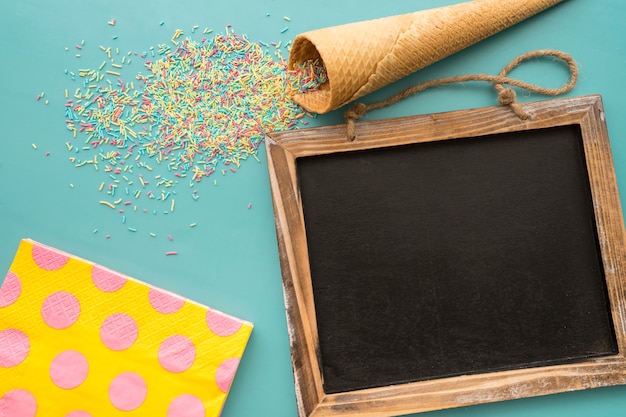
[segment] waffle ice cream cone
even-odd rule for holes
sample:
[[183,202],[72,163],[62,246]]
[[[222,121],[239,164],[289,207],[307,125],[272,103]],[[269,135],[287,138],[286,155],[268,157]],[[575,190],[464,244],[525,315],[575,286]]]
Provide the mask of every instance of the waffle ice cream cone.
[[558,0],[476,0],[464,3],[406,14],[330,27],[299,34],[294,40],[289,58],[289,69],[294,70],[298,64],[317,59],[322,62],[326,69],[328,80],[316,90],[292,95],[295,101],[310,111],[317,113],[324,113],[333,110],[376,90],[476,43],[562,1]]

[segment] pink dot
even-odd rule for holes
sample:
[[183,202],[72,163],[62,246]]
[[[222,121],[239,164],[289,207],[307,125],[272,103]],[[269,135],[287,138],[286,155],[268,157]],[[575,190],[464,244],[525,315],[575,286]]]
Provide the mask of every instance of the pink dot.
[[216,310],[209,309],[206,315],[206,319],[208,327],[216,334],[220,336],[229,336],[235,334],[241,327],[243,323],[241,320],[232,317]]
[[88,372],[88,362],[84,355],[77,351],[73,350],[67,350],[57,355],[52,362],[50,368],[50,376],[52,380],[59,388],[66,389],[72,389],[77,387],[83,383],[87,376]]
[[28,391],[21,389],[15,389],[5,393],[0,399],[0,416],[5,417],[19,416],[20,417],[34,417],[37,412],[37,403],[35,397]]
[[15,329],[7,329],[0,332],[0,367],[7,368],[13,367],[18,365],[24,361],[28,355],[30,350],[30,342],[28,337],[22,331]]
[[190,394],[183,394],[175,398],[170,404],[167,411],[167,417],[205,417],[205,408],[203,402],[196,397]]
[[80,304],[74,295],[68,292],[55,292],[48,296],[44,302],[41,310],[42,316],[46,324],[51,327],[57,329],[64,329],[75,323],[80,313]]
[[149,291],[149,299],[150,303],[155,310],[163,314],[170,314],[175,312],[181,309],[185,303],[185,300],[182,298],[157,289],[152,287]]
[[89,413],[81,410],[75,410],[77,411],[73,411],[67,414],[65,417],[91,417],[93,416]]
[[114,272],[104,268],[97,265],[94,265],[91,272],[92,280],[96,286],[98,288],[102,291],[107,292],[114,292],[120,290],[124,286],[127,281],[126,278]]
[[68,256],[55,250],[51,248],[46,247],[42,245],[35,244],[32,248],[32,255],[33,259],[38,266],[43,269],[48,270],[56,270],[61,268],[68,262],[69,258]]
[[138,335],[138,327],[134,319],[129,315],[121,313],[117,313],[109,316],[103,323],[100,329],[100,337],[105,346],[112,350],[117,351],[125,350],[134,344]]
[[177,335],[166,338],[159,347],[158,356],[159,361],[162,367],[168,371],[175,373],[179,373],[185,371],[192,365],[195,360],[196,354],[195,344],[185,336]]
[[220,364],[216,373],[216,381],[219,389],[225,393],[228,393],[229,390],[239,364],[240,360],[239,358],[231,358],[227,359]]
[[17,300],[21,293],[22,288],[20,279],[14,272],[9,271],[6,276],[4,282],[0,288],[0,307],[6,307],[11,305]]
[[141,376],[132,372],[126,372],[117,376],[110,384],[108,393],[111,403],[118,409],[122,411],[131,411],[137,409],[144,401],[147,395],[147,387],[145,382]]

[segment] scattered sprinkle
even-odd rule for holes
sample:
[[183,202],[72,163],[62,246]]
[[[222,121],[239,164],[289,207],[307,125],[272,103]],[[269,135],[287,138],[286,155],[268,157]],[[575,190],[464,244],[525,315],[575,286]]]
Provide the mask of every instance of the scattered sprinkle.
[[189,225],[191,228],[196,227],[197,223],[193,222],[195,223],[192,223]]
[[171,39],[171,42],[176,45],[178,45],[178,43],[176,41],[178,38],[184,34],[184,31],[180,29],[176,29],[175,33],[174,34]]
[[292,20],[287,16],[284,16],[283,19],[288,22]]
[[37,145],[33,143],[32,145],[31,145],[34,150],[37,150],[38,149]]
[[169,251],[165,253],[167,257],[168,256],[178,255],[178,252],[174,251]]
[[310,60],[297,64],[294,69],[289,71],[289,75],[290,85],[288,86],[289,94],[299,93],[300,94],[305,93],[319,89],[321,85],[328,81],[328,77],[326,69],[322,62],[317,59],[313,60]]
[[250,202],[247,206],[248,209],[251,209],[252,208],[252,204]]
[[113,209],[115,209],[115,205],[114,205],[107,201],[100,201],[99,203],[103,205],[105,205]]
[[162,21],[158,24],[161,26],[163,26],[165,23],[165,21]]
[[130,227],[128,227],[128,230],[132,232],[137,232],[137,229]]
[[111,19],[111,20],[107,22],[110,26],[115,26],[116,22],[116,19]]
[[284,27],[280,32],[281,33],[285,33],[288,29],[288,27]]
[[[97,69],[80,68],[76,75],[83,83],[74,92],[66,91],[65,123],[73,138],[67,142],[68,149],[74,156],[70,159],[76,167],[90,166],[107,176],[98,190],[116,198],[118,193],[154,201],[169,202],[169,213],[174,211],[174,187],[181,182],[192,187],[216,171],[235,173],[242,163],[250,157],[259,160],[256,154],[267,132],[294,129],[305,122],[301,119],[310,114],[284,94],[288,89],[310,90],[323,81],[320,66],[309,65],[295,71],[287,71],[287,63],[278,50],[251,42],[244,36],[236,33],[228,26],[225,33],[196,40],[185,36],[181,29],[176,30],[171,38],[173,45],[164,43],[150,49],[151,53],[127,53],[143,57],[146,73],[139,73],[130,80],[123,78],[120,71],[104,70],[107,66],[118,68],[110,47],[98,46],[106,58]],[[100,201],[104,205],[114,208],[110,202]],[[198,201],[197,189],[191,196]],[[74,81],[74,72],[68,72]],[[148,58],[154,52],[155,58]]]

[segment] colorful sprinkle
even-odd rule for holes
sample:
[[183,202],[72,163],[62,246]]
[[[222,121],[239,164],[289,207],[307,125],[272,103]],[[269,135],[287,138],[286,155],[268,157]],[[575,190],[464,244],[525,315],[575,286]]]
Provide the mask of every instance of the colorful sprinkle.
[[113,209],[115,209],[115,205],[114,205],[107,201],[100,201],[99,203],[103,205],[105,205]]
[[302,63],[299,63],[294,69],[289,71],[289,77],[290,85],[288,86],[289,94],[299,93],[300,94],[305,93],[319,89],[321,85],[328,81],[328,77],[326,69],[322,62],[316,59],[317,60],[308,60]]
[[[182,29],[175,30],[170,43],[163,43],[146,50],[151,52],[125,54],[143,57],[145,70],[126,80],[117,69],[121,67],[110,47],[99,46],[106,59],[95,69],[82,68],[75,72],[82,83],[66,100],[64,117],[67,129],[72,132],[72,139],[67,144],[69,152],[88,156],[79,158],[76,154],[71,161],[78,167],[90,166],[107,174],[99,189],[115,199],[120,193],[157,202],[168,202],[168,209],[158,211],[171,214],[175,210],[174,187],[183,179],[191,188],[217,171],[235,173],[249,157],[259,161],[256,155],[259,147],[268,132],[294,129],[304,123],[303,118],[309,114],[285,93],[295,89],[308,91],[325,82],[319,66],[310,65],[296,71],[288,71],[286,61],[277,50],[249,41],[245,36],[237,34],[228,26],[225,33],[197,40],[185,36]],[[114,208],[113,204],[103,200],[99,203]],[[192,198],[197,201],[199,197],[194,188]],[[204,35],[213,31],[205,29]]]

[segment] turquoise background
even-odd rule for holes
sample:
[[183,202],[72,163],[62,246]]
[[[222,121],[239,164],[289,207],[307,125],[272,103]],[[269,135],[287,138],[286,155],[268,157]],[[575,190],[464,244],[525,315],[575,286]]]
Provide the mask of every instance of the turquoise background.
[[[0,270],[7,270],[21,238],[29,237],[255,323],[255,327],[222,417],[296,416],[296,406],[265,150],[259,152],[260,163],[249,159],[235,175],[217,176],[218,187],[208,180],[199,185],[200,200],[186,198],[185,184],[179,185],[175,214],[129,217],[140,232],[128,233],[118,214],[97,203],[104,196],[98,190],[103,173],[72,166],[65,144],[72,136],[64,124],[64,90],[79,87],[63,71],[98,66],[103,59],[97,45],[119,47],[121,51],[147,51],[149,47],[168,42],[177,28],[189,34],[193,25],[221,32],[230,23],[238,34],[247,34],[251,41],[286,42],[302,31],[457,3],[451,0],[391,1],[336,0],[298,1],[273,0],[211,1],[55,0],[3,0],[0,4],[0,143]],[[572,54],[580,66],[580,80],[571,95],[599,94],[603,96],[621,199],[626,202],[626,123],[624,119],[626,88],[626,2],[619,0],[566,0],[561,4],[363,99],[367,102],[382,99],[414,83],[440,77],[472,73],[496,73],[511,59],[528,50],[554,48]],[[626,387],[611,387],[428,413],[433,417],[529,417],[533,416],[574,417],[626,415]],[[365,116],[369,120],[487,106],[497,103],[490,85],[468,83],[434,89]],[[546,86],[558,87],[567,80],[566,70],[558,64],[543,61],[527,63],[510,75]],[[344,108],[311,121],[312,126],[341,123]],[[76,59],[74,45],[86,41],[80,60]],[[541,100],[545,97],[520,93],[521,101]],[[113,17],[119,22],[113,28],[106,23]],[[180,255],[165,257],[165,251],[178,251]],[[40,102],[35,99],[42,91],[46,95]],[[151,239],[148,229],[158,235]]]

